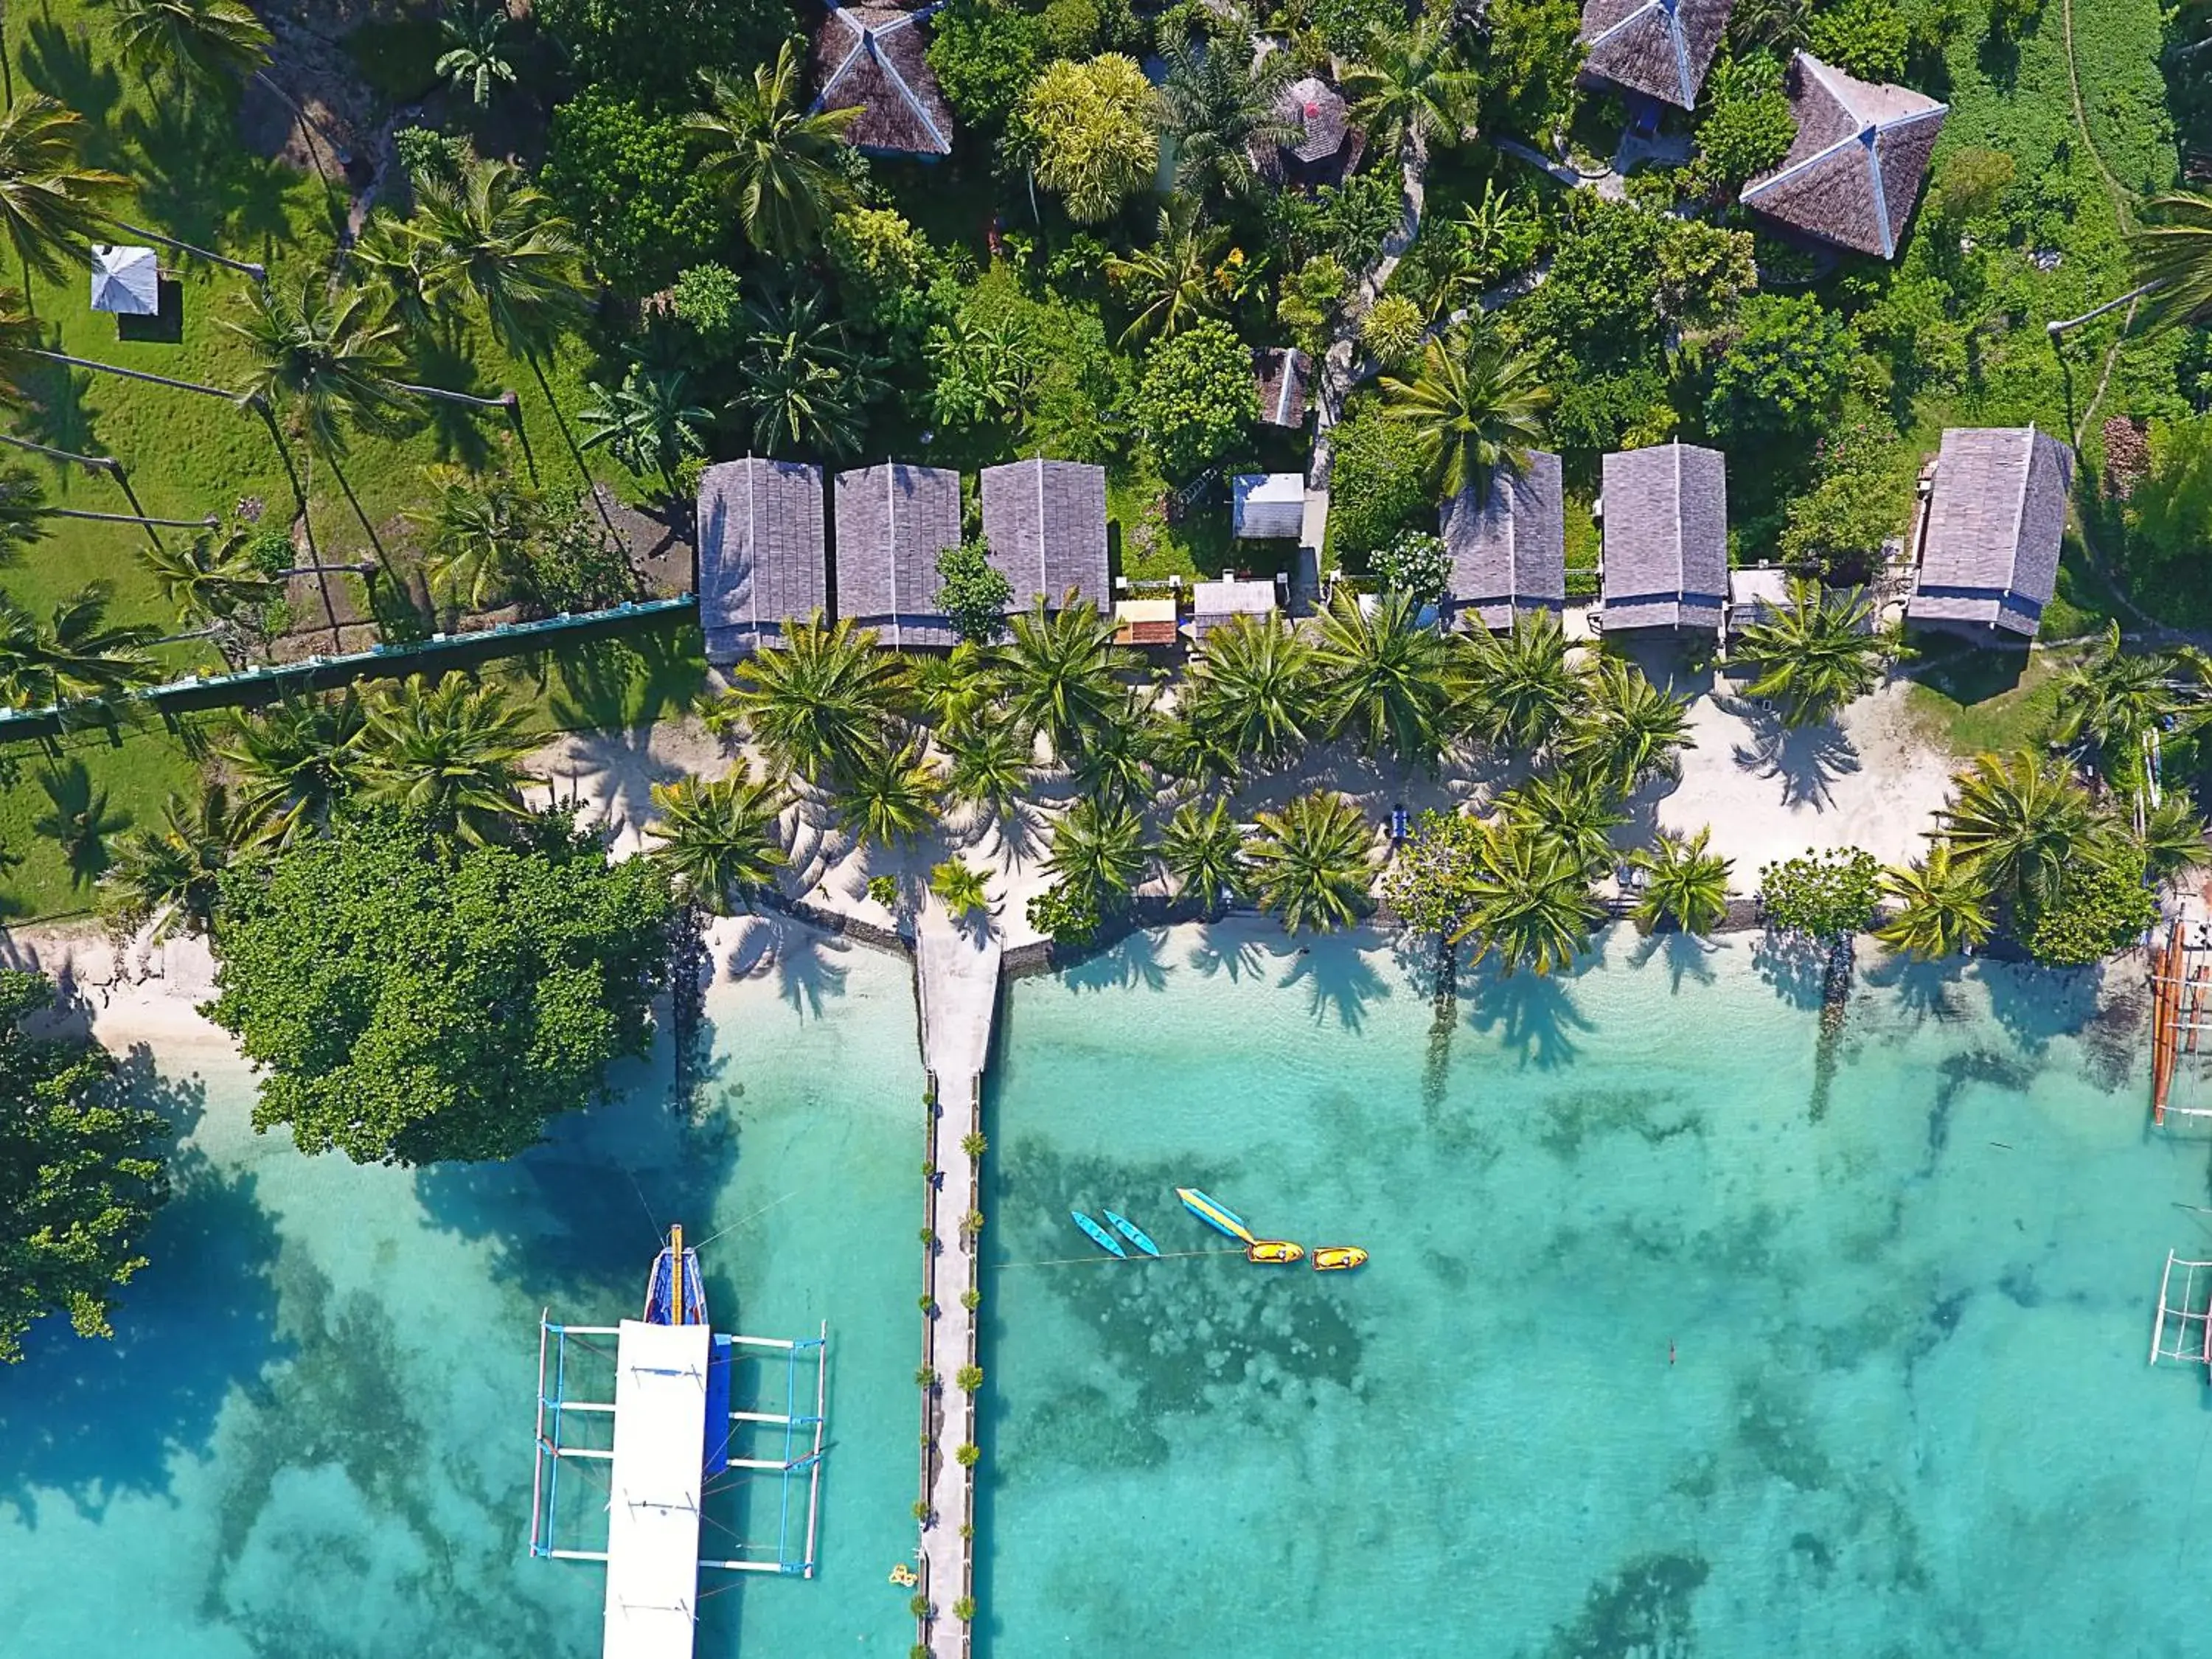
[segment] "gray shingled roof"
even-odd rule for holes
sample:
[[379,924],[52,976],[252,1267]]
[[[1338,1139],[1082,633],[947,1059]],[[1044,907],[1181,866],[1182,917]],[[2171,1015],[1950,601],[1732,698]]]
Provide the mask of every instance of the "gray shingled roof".
[[710,466],[701,477],[697,508],[700,613],[709,661],[726,662],[779,642],[790,622],[805,620],[827,605],[822,471],[815,465],[751,459]]
[[846,131],[846,138],[861,149],[895,154],[942,155],[951,154],[955,120],[926,58],[927,40],[923,23],[938,8],[933,5],[911,12],[888,6],[833,4],[813,40],[814,69],[821,87],[813,109],[861,107],[862,112]]
[[1588,45],[1583,72],[1683,108],[1692,108],[1726,29],[1733,0],[1586,0],[1582,15],[1581,39]]
[[2068,445],[2031,427],[2015,428],[1949,428],[1943,433],[1928,513],[1923,550],[1906,615],[1915,622],[1981,623],[2033,638],[2054,591],[2075,458]]
[[1605,455],[1602,464],[1601,620],[1607,631],[1646,628],[1714,629],[1721,627],[1728,579],[1725,458],[1717,450],[1677,443]]
[[1532,451],[1527,468],[1518,474],[1502,468],[1493,474],[1487,498],[1478,506],[1472,486],[1444,504],[1441,532],[1454,561],[1447,601],[1454,616],[1472,613],[1483,627],[1495,631],[1511,628],[1516,611],[1563,608],[1565,596],[1563,471],[1557,453]]
[[1041,594],[1050,609],[1060,609],[1071,588],[1103,611],[1109,606],[1104,468],[1092,465],[1034,459],[988,468],[981,475],[981,520],[990,558],[1009,580],[1013,610],[1025,610]]
[[836,592],[838,615],[878,630],[884,644],[899,647],[951,646],[958,637],[936,604],[939,584],[936,564],[939,555],[961,541],[960,480],[957,471],[901,464],[888,464],[840,473],[836,479]]
[[1740,198],[1744,204],[1807,235],[1857,251],[1893,258],[1911,216],[1948,106],[1907,88],[1860,81],[1801,52],[1790,68],[1789,92],[1799,132],[1778,169],[1747,182]]

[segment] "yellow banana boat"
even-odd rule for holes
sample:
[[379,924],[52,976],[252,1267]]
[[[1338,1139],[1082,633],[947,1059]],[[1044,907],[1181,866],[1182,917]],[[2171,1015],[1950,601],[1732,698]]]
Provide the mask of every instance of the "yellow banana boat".
[[1305,1251],[1300,1244],[1289,1241],[1261,1239],[1250,1242],[1246,1248],[1247,1261],[1254,1263],[1275,1265],[1293,1263],[1304,1258]]
[[1312,1266],[1316,1272],[1345,1271],[1358,1267],[1369,1260],[1369,1253],[1360,1247],[1317,1247],[1312,1255]]

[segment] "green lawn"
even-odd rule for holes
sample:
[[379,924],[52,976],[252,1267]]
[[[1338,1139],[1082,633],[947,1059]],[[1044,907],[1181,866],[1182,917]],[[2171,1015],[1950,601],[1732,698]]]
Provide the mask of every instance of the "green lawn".
[[[54,745],[15,744],[0,761],[0,847],[7,866],[0,876],[0,920],[42,920],[88,912],[95,908],[93,880],[101,866],[96,849],[131,828],[156,822],[169,793],[191,793],[198,770],[184,738],[156,720],[113,734],[95,731],[71,732]],[[54,830],[58,800],[72,814],[92,805],[105,836],[82,842],[76,868]]]
[[1938,639],[1925,647],[1926,654],[1910,668],[1909,708],[1925,733],[1961,758],[1985,751],[2008,751],[2033,741],[2050,719],[2055,702],[2054,678],[2058,669],[2049,653],[1996,649],[1966,641]]

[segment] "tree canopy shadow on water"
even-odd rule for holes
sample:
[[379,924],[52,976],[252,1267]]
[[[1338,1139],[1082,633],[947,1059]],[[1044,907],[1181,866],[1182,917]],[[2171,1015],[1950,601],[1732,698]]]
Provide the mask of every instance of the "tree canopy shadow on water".
[[[1966,960],[1956,957],[1931,961],[1898,953],[1883,955],[1862,972],[1868,987],[1889,994],[1894,1006],[1912,1018],[1915,1024],[1930,1018],[1945,1023],[1961,1022],[1972,1017],[1965,998],[1964,982],[1968,966]],[[1864,1022],[1859,1022],[1859,1030],[1864,1034]]]
[[1079,991],[1141,988],[1156,991],[1166,988],[1167,966],[1160,953],[1167,934],[1161,929],[1145,929],[1133,933],[1121,943],[1064,971],[1060,978],[1069,988]]
[[1240,929],[1227,926],[1206,925],[1200,927],[1199,939],[1188,954],[1187,965],[1207,977],[1224,977],[1233,983],[1257,978],[1272,958],[1259,940]]
[[1367,1003],[1388,998],[1392,993],[1366,954],[1344,941],[1332,941],[1318,949],[1300,945],[1289,958],[1278,988],[1304,987],[1309,995],[1309,1012],[1317,1024],[1333,1016],[1340,1027],[1355,1033],[1363,1029]]
[[2106,969],[2100,965],[2081,968],[2053,968],[2026,963],[1989,963],[1981,976],[1990,996],[1991,1014],[2021,1047],[2039,1054],[2054,1037],[2084,1036],[2100,1017]]
[[1547,1069],[1573,1061],[1580,1049],[1575,1037],[1596,1028],[1576,1004],[1568,982],[1573,972],[1541,976],[1526,969],[1506,975],[1487,959],[1462,974],[1462,1000],[1467,1007],[1468,1024],[1480,1034],[1498,1036],[1504,1047],[1516,1055],[1522,1066]]
[[[258,1199],[254,1176],[217,1170],[201,1152],[185,1146],[171,1155],[172,1197],[149,1230],[142,1253],[150,1260],[122,1291],[112,1340],[79,1338],[58,1314],[37,1322],[26,1339],[23,1361],[0,1374],[0,1503],[29,1523],[40,1495],[59,1493],[81,1513],[97,1517],[115,1497],[167,1494],[176,1455],[204,1456],[234,1388],[259,1395],[266,1371],[291,1352],[279,1337],[275,1273],[282,1245],[274,1222]],[[205,1109],[202,1083],[163,1078],[142,1045],[124,1058],[119,1078],[134,1099],[167,1117],[181,1137],[189,1134]]]
[[1753,942],[1752,958],[1756,972],[1790,1005],[1809,1011],[1822,1007],[1830,947],[1824,941],[1802,934],[1767,930]]

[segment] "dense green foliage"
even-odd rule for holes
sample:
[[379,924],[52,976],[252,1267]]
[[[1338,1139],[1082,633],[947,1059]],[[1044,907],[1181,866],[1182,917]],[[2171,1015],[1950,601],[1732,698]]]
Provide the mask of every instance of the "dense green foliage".
[[2059,966],[2084,965],[2103,960],[2139,941],[2157,919],[2159,908],[2155,895],[2145,884],[2142,854],[2130,849],[2101,860],[2094,860],[2069,869],[2049,902],[2038,907],[2026,940],[2036,960]]
[[1403,422],[1390,419],[1371,403],[1358,409],[1334,431],[1331,511],[1328,524],[1329,548],[1334,558],[1361,560],[1416,523],[1433,505],[1419,440]]
[[988,549],[980,538],[971,538],[939,553],[935,565],[939,581],[936,603],[963,641],[985,645],[1006,632],[1006,612],[1012,593],[1006,578],[989,560]]
[[1229,456],[1242,441],[1260,412],[1249,351],[1224,322],[1204,318],[1151,349],[1146,361],[1136,409],[1140,427],[1166,477],[1180,481]]
[[591,88],[562,106],[554,116],[544,185],[566,216],[580,228],[591,259],[611,283],[629,292],[644,292],[671,281],[679,270],[714,252],[725,227],[712,187],[696,168],[694,151],[679,120],[611,92]]
[[1758,296],[1746,301],[1741,309],[1742,329],[1717,365],[1705,410],[1707,426],[1723,438],[1811,432],[1825,425],[1839,406],[1848,379],[1852,352],[1850,331],[1842,319],[1810,296]]
[[1879,862],[1863,850],[1850,848],[1816,852],[1761,866],[1759,893],[1763,919],[1770,928],[1824,940],[1863,930],[1872,918],[1877,903],[1881,872]]

